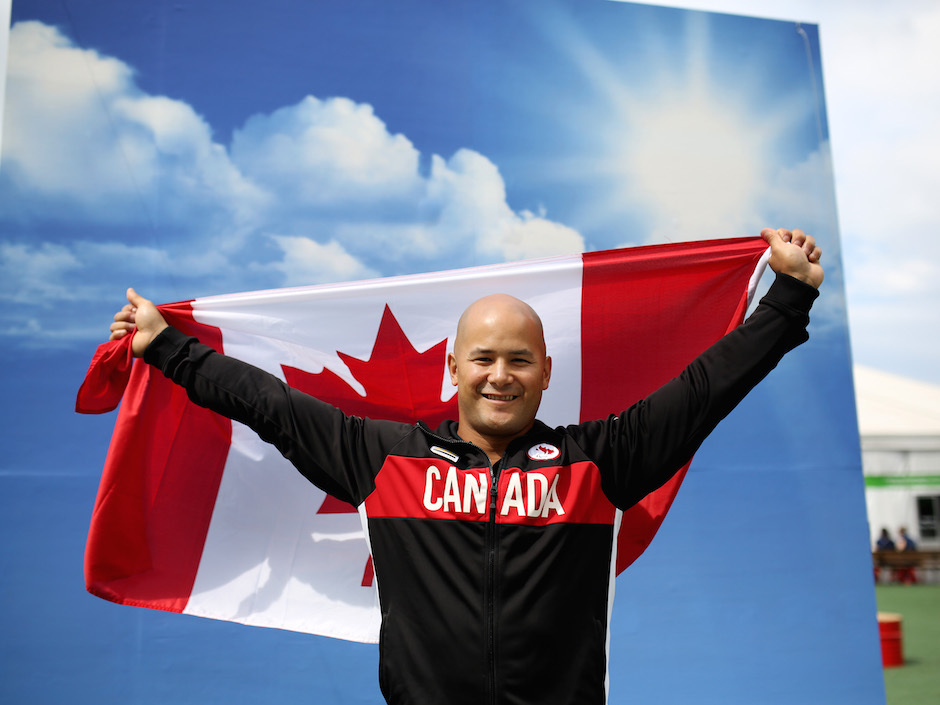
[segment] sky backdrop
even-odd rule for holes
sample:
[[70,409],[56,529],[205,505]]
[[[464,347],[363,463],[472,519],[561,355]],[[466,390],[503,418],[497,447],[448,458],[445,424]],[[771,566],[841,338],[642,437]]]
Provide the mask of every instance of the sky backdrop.
[[[616,668],[635,694],[661,692],[664,663],[689,663],[677,691],[720,679],[715,702],[753,702],[755,691],[789,704],[811,689],[829,703],[878,702],[880,685],[875,624],[873,592],[846,323],[846,301],[819,35],[815,25],[591,0],[452,2],[357,0],[340,3],[118,0],[14,1],[11,14],[0,180],[0,356],[4,371],[4,431],[11,440],[0,463],[0,531],[6,538],[0,560],[18,597],[0,616],[10,673],[44,659],[70,670],[46,685],[94,697],[107,673],[132,695],[121,702],[173,701],[224,681],[241,698],[268,686],[240,668],[260,648],[269,664],[295,651],[330,653],[279,678],[279,693],[304,692],[305,684],[354,680],[374,694],[372,656],[348,658],[349,678],[333,664],[346,647],[307,641],[110,605],[83,593],[81,549],[114,416],[77,417],[72,410],[78,384],[129,284],[159,302],[244,290],[402,274],[647,243],[754,235],[766,224],[802,227],[817,236],[826,253],[827,281],[812,314],[811,343],[790,355],[703,446],[654,547],[619,580]],[[729,570],[710,550],[732,536],[747,559]],[[0,679],[20,700],[38,681],[27,675]],[[223,645],[227,660],[207,663]],[[192,667],[178,666],[182,647]],[[744,658],[752,668],[727,670]]]
[[[859,363],[940,384],[940,367],[936,363],[934,331],[940,330],[940,315],[935,304],[940,294],[940,278],[935,270],[940,250],[930,226],[940,215],[934,195],[940,186],[940,143],[933,126],[940,120],[940,92],[923,88],[931,85],[933,68],[940,60],[940,8],[929,0],[906,0],[888,5],[870,0],[817,3],[804,0],[769,0],[758,7],[762,16],[820,24],[829,123],[833,133],[834,167],[846,266],[846,280],[854,359]],[[230,75],[177,70],[195,58],[206,64],[205,48],[199,40],[199,10],[186,8],[188,31],[179,32],[180,17],[162,16],[157,8],[137,12],[135,3],[126,4],[127,33],[100,41],[95,35],[109,25],[98,20],[115,12],[104,3],[97,11],[77,2],[70,19],[68,5],[51,5],[37,12],[46,3],[16,2],[12,18],[45,16],[50,23],[65,28],[78,21],[83,35],[101,48],[99,60],[115,60],[133,74],[123,88],[178,102],[177,106],[196,113],[190,117],[212,132],[201,141],[228,147],[234,131],[244,126],[250,116],[269,114],[295,106],[308,94],[322,99],[341,95],[372,109],[387,136],[402,135],[428,167],[433,154],[448,159],[465,144],[448,144],[441,131],[428,124],[419,132],[399,120],[403,111],[390,96],[399,95],[410,104],[431,112],[454,95],[441,87],[448,85],[445,66],[416,66],[423,78],[412,83],[383,80],[402,65],[384,59],[375,67],[375,57],[384,53],[378,19],[372,12],[361,23],[361,45],[352,46],[340,72],[329,61],[336,48],[317,40],[316,27],[303,27],[306,37],[301,54],[293,50],[289,37],[263,54],[242,52]],[[113,267],[114,251],[77,254],[40,243],[33,243],[33,249],[14,246],[8,224],[4,229],[4,249],[0,264],[5,284],[4,299],[28,298],[37,302],[45,296],[33,286],[22,287],[24,278],[34,282],[51,277],[64,287],[72,277],[89,274],[85,269],[89,256]],[[595,223],[626,209],[636,218],[636,208],[625,208],[631,197],[619,191],[624,179],[614,179],[600,192],[568,183],[571,202],[566,210],[554,199],[544,220],[575,229],[590,245],[605,246],[608,239],[594,233]],[[577,54],[583,77],[590,73],[593,96],[573,96],[558,118],[572,123],[572,113],[580,109],[592,109],[600,98],[606,102],[606,114],[623,119],[625,106],[615,97],[617,81],[636,84],[623,62],[613,67],[592,60],[576,27],[569,27],[551,40],[557,45],[566,33],[566,53]],[[291,248],[294,264],[281,270],[283,280],[307,276],[316,259],[321,270],[332,264],[337,275],[358,275],[375,269],[320,234],[321,248],[311,248],[269,233],[270,267],[276,269],[273,258]],[[80,180],[86,192],[97,189],[99,177],[118,181],[124,202],[114,206],[136,212],[142,246],[146,246],[148,231],[160,227],[166,233],[165,213],[160,218],[147,211],[148,203],[127,204],[129,190],[144,190],[152,182],[131,183],[114,172],[113,162],[110,173],[83,174]],[[285,31],[277,22],[285,10],[275,2],[272,14],[251,28],[240,27],[236,18],[216,22],[217,41],[237,58],[237,48],[252,32]],[[611,120],[612,134],[597,132],[594,146],[609,153],[611,170],[623,177],[638,165],[632,159],[621,160],[614,144],[630,149],[622,121]],[[524,201],[507,178],[510,166],[504,158],[497,168],[513,199],[509,206],[518,218],[541,214],[546,201],[544,188]],[[426,36],[416,47],[431,54],[445,50],[451,58],[467,60],[482,48],[462,42],[450,44]],[[27,337],[40,325],[37,317],[21,311],[0,323],[5,340]],[[741,0],[687,0],[677,6],[755,15],[755,4]],[[769,113],[792,108],[784,91],[774,83],[753,110]],[[140,45],[133,30],[148,26],[158,29],[161,24],[178,28],[165,37],[167,53],[153,43]],[[459,117],[448,116],[454,132],[468,133],[458,128],[478,119],[486,106],[468,106]],[[61,341],[74,339],[81,322],[74,320],[67,329],[44,330],[43,344],[48,344],[52,333]],[[674,65],[669,68],[677,88],[688,98],[689,81],[696,80]],[[644,118],[637,109],[647,108],[645,118],[657,122],[653,105],[633,106],[631,124],[639,128]],[[675,59],[680,55],[663,47],[649,48],[643,58]],[[96,89],[89,87],[91,69],[97,65],[90,55],[83,80],[84,90],[107,90],[107,76]],[[252,86],[251,92],[219,91],[218,87],[236,79]],[[532,107],[538,96],[521,91],[504,99]],[[352,88],[347,77],[369,75],[379,86]],[[559,229],[555,234],[559,248],[576,242],[576,234]],[[41,185],[67,194],[72,175],[62,174],[59,183]],[[722,202],[731,203],[742,194],[724,190],[728,200],[713,202],[713,214],[722,217]],[[733,223],[742,211],[732,208],[736,215],[718,224],[720,232],[742,227]],[[215,228],[226,228],[237,214],[215,214]],[[331,65],[331,72],[309,73],[311,82],[297,76],[318,66]],[[107,240],[105,223],[95,223],[99,243]],[[236,289],[244,289],[253,282],[239,271]],[[1,171],[9,171],[18,156],[7,154]],[[180,280],[179,298],[190,295],[191,285]],[[215,193],[220,200],[227,198],[216,173]],[[536,139],[534,131],[525,130],[513,138]],[[87,299],[87,289],[70,293],[78,301]],[[495,87],[508,82],[511,77],[501,76],[492,81]],[[634,53],[632,63],[639,70],[646,64]],[[576,223],[570,213],[579,203],[581,211]],[[203,20],[212,14],[212,3],[205,4]],[[520,229],[533,233],[541,222]],[[85,322],[85,338],[92,336],[89,323]],[[66,33],[64,40],[74,43],[79,39]],[[561,101],[553,95],[553,112]],[[211,263],[203,259],[203,268],[213,269]],[[738,72],[742,77],[746,69],[739,64]],[[73,186],[70,196],[80,199]],[[701,197],[711,202],[706,189]],[[721,102],[714,89],[711,97]],[[507,35],[517,28],[505,27]],[[145,256],[159,258],[156,251]],[[545,26],[554,20],[542,18]],[[702,222],[701,228],[716,227]]]
[[[816,235],[827,252],[828,284],[814,314],[814,335],[844,335],[845,306],[822,77],[815,26],[605,2],[500,3],[490,10],[469,1],[436,8],[418,0],[391,5],[366,0],[314,6],[276,0],[255,11],[228,12],[222,0],[179,5],[138,1],[46,3],[25,0],[12,4],[0,181],[0,340],[16,393],[32,399],[40,378],[58,418],[68,419],[68,399],[94,346],[102,340],[127,285],[160,302],[228,292],[350,280],[648,243],[754,235],[766,224],[800,226]],[[88,430],[67,419],[59,453],[89,457]],[[43,437],[27,414],[11,414],[10,424],[20,438]],[[12,453],[13,468],[25,462],[35,441]],[[62,457],[27,460],[60,466]]]
[[940,385],[940,240],[932,233],[940,215],[940,133],[940,95],[934,74],[940,62],[940,4],[932,0],[901,0],[889,4],[872,0],[765,0],[758,4],[747,0],[688,0],[656,4],[816,23],[819,29],[843,253],[853,355],[856,363]]
[[[726,34],[740,35],[735,19],[713,22],[700,15],[658,10],[652,35],[645,23],[613,27],[602,16],[624,12],[614,4],[586,3],[575,19],[566,5],[510,3],[498,19],[469,5],[428,13],[415,30],[406,9],[348,2],[335,18],[327,7],[312,11],[307,22],[279,23],[278,1],[259,17],[222,16],[212,1],[188,8],[185,24],[130,2],[107,8],[107,23],[89,6],[65,14],[64,5],[14,4],[0,201],[3,224],[3,296],[18,305],[3,310],[0,330],[11,343],[90,341],[91,304],[108,298],[107,289],[130,282],[159,301],[228,291],[338,281],[637,244],[754,234],[765,224],[797,222],[824,241],[834,228],[829,198],[828,144],[820,96],[805,90],[807,74],[819,75],[809,42],[804,63],[792,62],[805,38],[774,23],[759,24],[732,52],[718,52]],[[269,53],[238,52],[239,43],[261,30],[280,37]],[[353,40],[339,45],[328,40],[338,23],[357,23]],[[69,318],[50,327],[42,314],[53,301],[68,308]],[[161,25],[172,29],[140,40],[133,24]],[[514,51],[519,43],[538,54],[539,62],[523,62]],[[210,26],[222,39],[208,46],[202,38]],[[455,34],[454,10],[464,15]]]

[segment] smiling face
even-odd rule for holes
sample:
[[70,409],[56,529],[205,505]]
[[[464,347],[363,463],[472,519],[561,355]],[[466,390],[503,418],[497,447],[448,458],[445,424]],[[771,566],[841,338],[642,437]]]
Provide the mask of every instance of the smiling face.
[[546,354],[542,325],[537,315],[527,304],[510,296],[498,294],[479,299],[465,311],[459,322],[453,353],[448,358],[451,381],[458,387],[459,436],[481,447],[493,458],[499,457],[511,440],[526,433],[533,424],[543,391],[548,387],[552,361]]

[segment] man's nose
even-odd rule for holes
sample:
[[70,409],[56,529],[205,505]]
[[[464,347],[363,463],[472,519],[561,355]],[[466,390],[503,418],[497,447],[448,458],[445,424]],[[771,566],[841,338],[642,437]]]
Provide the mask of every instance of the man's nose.
[[496,360],[490,369],[489,380],[491,384],[502,386],[508,384],[512,381],[512,375],[508,365],[505,361],[500,360]]

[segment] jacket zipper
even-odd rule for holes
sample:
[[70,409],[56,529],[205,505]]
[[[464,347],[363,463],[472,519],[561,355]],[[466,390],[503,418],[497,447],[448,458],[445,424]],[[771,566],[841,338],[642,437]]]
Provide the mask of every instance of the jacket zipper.
[[487,680],[488,702],[493,705],[497,704],[496,619],[496,586],[497,578],[496,563],[497,559],[496,552],[497,545],[496,536],[496,516],[498,496],[499,469],[490,464],[491,485],[489,511],[489,518],[487,524],[485,541],[486,553],[486,563],[484,593],[484,622],[487,665]]
[[498,700],[496,684],[497,680],[496,647],[496,543],[496,515],[498,500],[499,469],[493,465],[484,451],[473,443],[460,439],[443,437],[433,432],[426,426],[420,423],[419,427],[426,435],[448,444],[458,443],[470,446],[479,451],[487,460],[490,472],[491,487],[490,492],[489,515],[485,532],[484,601],[484,613],[483,617],[486,677],[487,702],[492,705],[496,705]]

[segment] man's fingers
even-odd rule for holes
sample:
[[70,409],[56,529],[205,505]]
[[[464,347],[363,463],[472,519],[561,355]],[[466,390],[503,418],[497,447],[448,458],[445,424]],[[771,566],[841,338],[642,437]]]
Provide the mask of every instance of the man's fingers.
[[131,304],[125,304],[114,316],[114,322],[120,322],[127,321],[133,323],[135,319],[136,307]]
[[818,262],[821,257],[821,249],[816,245],[815,238],[798,229],[791,230],[766,228],[761,231],[761,235],[769,245],[773,246],[775,242],[782,243],[788,243],[796,246],[803,250],[809,260],[814,263]]
[[769,228],[765,228],[761,230],[761,237],[766,241],[768,245],[772,246],[779,237],[778,231],[774,229]]
[[111,324],[109,340],[118,340],[133,332],[135,327],[131,324],[116,322]]
[[793,239],[794,233],[801,233],[803,232],[798,230],[792,232],[786,229],[779,229],[765,228],[761,230],[761,235],[768,244],[769,245],[773,246],[776,240],[782,243],[790,243]]
[[811,236],[805,236],[801,246],[803,251],[811,262],[817,262],[821,255],[821,250],[816,244],[815,238]]
[[806,255],[810,262],[817,263],[821,257],[821,250],[816,244],[815,237],[805,234],[802,230],[796,229],[792,231],[791,243],[800,247]]

